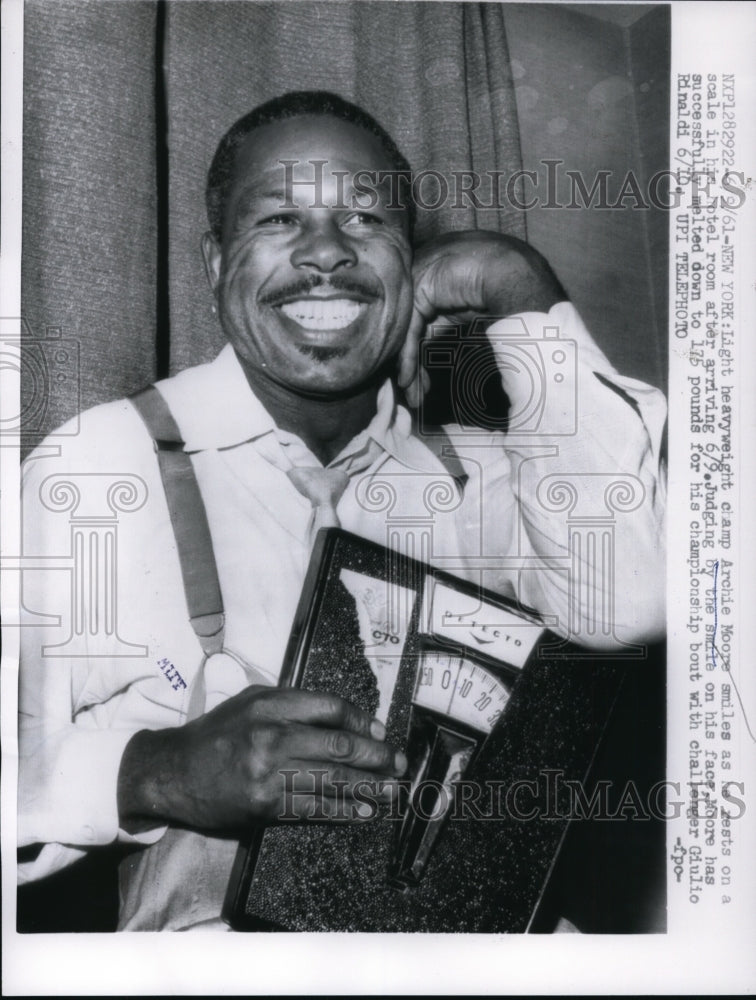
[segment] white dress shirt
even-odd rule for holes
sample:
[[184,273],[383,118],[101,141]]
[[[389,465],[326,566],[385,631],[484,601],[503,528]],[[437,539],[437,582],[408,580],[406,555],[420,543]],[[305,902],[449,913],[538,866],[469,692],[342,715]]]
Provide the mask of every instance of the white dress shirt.
[[[331,464],[352,475],[337,510],[344,528],[522,600],[542,612],[553,629],[589,645],[608,647],[657,638],[664,628],[663,493],[660,446],[666,410],[661,392],[615,372],[569,303],[559,303],[547,315],[531,313],[497,322],[488,331],[514,417],[507,435],[456,425],[445,428],[468,478],[463,490],[413,428],[409,412],[396,403],[390,382],[380,390],[376,417]],[[152,442],[132,405],[124,400],[96,407],[81,416],[79,434],[49,437],[27,460],[24,473],[23,554],[29,568],[23,574],[22,666],[20,688],[20,844],[45,843],[36,859],[20,866],[22,880],[41,877],[72,861],[89,846],[120,840],[156,843],[164,828],[133,838],[119,830],[116,797],[117,774],[124,747],[135,732],[185,723],[189,694],[203,655],[187,617],[179,563]],[[311,505],[288,480],[287,467],[321,464],[298,437],[280,430],[252,393],[232,348],[228,345],[215,360],[159,383],[190,452],[207,511],[226,612],[225,653],[218,661],[216,700],[241,690],[251,676],[276,684],[308,561]],[[136,861],[128,926],[185,926],[212,919],[226,884],[207,859],[198,866],[222,883],[210,902],[186,900],[187,889],[156,890]],[[148,924],[138,920],[140,895],[156,894]],[[227,874],[234,847],[227,841],[215,856]],[[591,549],[591,525],[611,550]],[[182,863],[174,875],[182,884],[195,878]],[[459,389],[462,419],[475,406]],[[189,834],[202,850],[220,841]],[[170,863],[163,857],[163,882],[168,886]]]

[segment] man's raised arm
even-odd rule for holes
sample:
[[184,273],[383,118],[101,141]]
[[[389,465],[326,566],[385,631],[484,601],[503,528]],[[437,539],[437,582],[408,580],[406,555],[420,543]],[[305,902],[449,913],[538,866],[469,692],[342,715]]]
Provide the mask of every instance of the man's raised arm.
[[[425,327],[440,317],[460,324],[483,320],[514,416],[503,440],[505,453],[488,478],[483,497],[483,538],[505,540],[500,551],[486,550],[485,555],[523,561],[521,570],[504,569],[492,585],[505,590],[511,584],[520,600],[557,619],[554,629],[582,644],[602,648],[657,639],[665,628],[664,517],[665,482],[660,450],[667,406],[660,391],[617,373],[592,338],[543,257],[522,241],[495,233],[480,231],[449,234],[420,248],[414,264],[415,309],[399,375],[412,404],[420,401],[427,376],[418,369],[418,343]],[[515,416],[532,410],[534,383],[522,364],[513,363],[512,344],[522,349],[530,340],[534,351],[555,345],[554,336],[565,361],[555,379],[549,369],[539,390],[547,395],[539,425],[523,427]],[[517,507],[514,533],[503,532],[502,512],[513,496]]]

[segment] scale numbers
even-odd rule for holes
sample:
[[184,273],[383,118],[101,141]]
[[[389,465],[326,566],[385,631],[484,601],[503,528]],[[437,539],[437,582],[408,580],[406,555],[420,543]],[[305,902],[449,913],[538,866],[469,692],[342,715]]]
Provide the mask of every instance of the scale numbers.
[[480,732],[489,733],[497,721],[509,698],[509,691],[491,672],[463,657],[439,652],[425,652],[422,657],[418,671],[413,700],[414,704],[429,709],[472,727]]

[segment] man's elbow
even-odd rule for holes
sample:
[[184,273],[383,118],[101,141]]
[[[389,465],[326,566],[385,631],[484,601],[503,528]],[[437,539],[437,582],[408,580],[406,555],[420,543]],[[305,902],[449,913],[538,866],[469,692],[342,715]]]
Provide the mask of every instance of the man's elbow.
[[629,647],[655,643],[664,638],[666,627],[666,613],[663,589],[653,586],[639,586],[634,591],[624,594],[621,601],[605,602],[603,614],[597,615],[585,608],[580,616],[573,616],[573,630],[570,639],[578,644],[594,650],[620,651]]

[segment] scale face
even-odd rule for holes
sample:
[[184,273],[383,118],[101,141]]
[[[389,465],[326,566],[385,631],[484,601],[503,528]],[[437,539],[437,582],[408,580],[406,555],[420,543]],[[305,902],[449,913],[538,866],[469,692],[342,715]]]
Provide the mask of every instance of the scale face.
[[[451,585],[428,573],[422,586],[417,617],[417,643],[411,657],[415,670],[413,689],[406,694],[410,699],[406,745],[409,785],[401,794],[402,821],[388,874],[389,885],[403,890],[417,884],[451,810],[455,794],[454,783],[464,778],[505,708],[515,679],[544,630],[542,625],[485,600],[469,588]],[[347,568],[341,568],[338,579],[354,602],[363,656],[373,676],[377,700],[373,715],[387,724],[418,598],[417,590]]]
[[487,736],[490,732],[501,714],[509,698],[509,691],[502,681],[489,670],[467,658],[449,653],[431,650],[422,654],[412,705],[431,711],[472,728]]
[[397,889],[406,890],[420,882],[432,851],[455,803],[455,783],[464,778],[504,711],[517,675],[542,633],[544,628],[429,577],[426,584],[420,618],[420,631],[424,635],[411,706],[407,745],[410,785],[403,802],[404,818],[398,834],[388,880]]

